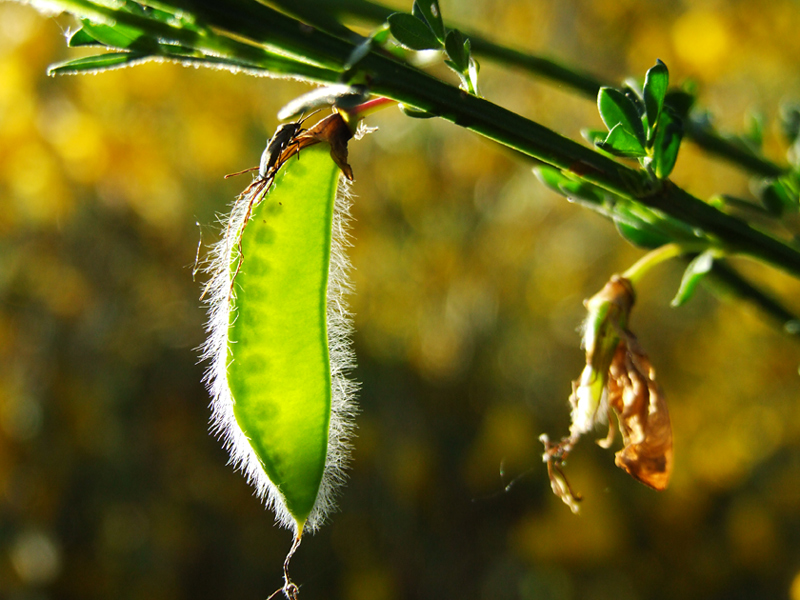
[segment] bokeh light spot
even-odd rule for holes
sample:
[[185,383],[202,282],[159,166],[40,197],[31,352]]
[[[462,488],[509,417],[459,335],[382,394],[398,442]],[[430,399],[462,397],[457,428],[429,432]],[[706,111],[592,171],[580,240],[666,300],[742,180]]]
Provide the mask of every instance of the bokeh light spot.
[[21,532],[11,547],[11,561],[16,572],[22,581],[29,585],[44,585],[50,583],[59,575],[61,568],[61,552],[52,537],[43,531],[33,529]]
[[800,571],[798,571],[791,584],[790,589],[790,600],[800,600]]
[[0,387],[0,430],[13,440],[20,441],[26,441],[35,437],[41,429],[43,414],[41,403],[35,399],[19,393],[13,393],[4,387]]
[[673,43],[677,56],[692,68],[701,73],[708,73],[719,67],[728,53],[729,47],[729,34],[725,24],[719,14],[702,10],[692,10],[677,20],[673,27],[672,32]]
[[26,221],[36,224],[54,223],[63,217],[68,205],[68,196],[59,173],[58,165],[48,149],[38,141],[31,141],[20,146],[13,151],[8,161],[9,186],[15,200],[17,213]]

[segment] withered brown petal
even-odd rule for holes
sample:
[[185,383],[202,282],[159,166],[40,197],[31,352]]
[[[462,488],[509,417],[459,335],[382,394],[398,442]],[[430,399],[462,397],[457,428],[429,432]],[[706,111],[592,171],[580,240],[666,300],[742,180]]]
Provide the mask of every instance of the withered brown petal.
[[353,136],[352,130],[337,111],[321,120],[308,130],[297,136],[292,146],[287,149],[281,157],[281,163],[304,148],[322,142],[327,142],[331,147],[331,156],[348,180],[353,180],[353,174],[352,169],[348,163],[348,152],[347,143]]
[[671,425],[664,395],[655,380],[655,373],[647,357],[632,334],[625,332],[613,359],[609,374],[608,396],[609,406],[617,414],[625,447],[617,453],[615,463],[639,481],[658,491],[664,490],[668,486],[673,464],[673,446]]

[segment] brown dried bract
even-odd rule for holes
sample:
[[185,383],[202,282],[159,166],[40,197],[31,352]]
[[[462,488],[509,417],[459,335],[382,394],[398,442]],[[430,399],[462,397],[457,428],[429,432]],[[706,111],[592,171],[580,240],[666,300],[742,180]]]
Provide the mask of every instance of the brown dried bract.
[[313,127],[299,134],[283,152],[276,164],[281,165],[303,149],[321,142],[329,143],[331,150],[331,157],[349,181],[353,181],[353,174],[352,169],[348,163],[348,153],[347,142],[354,136],[349,126],[338,112],[335,112],[316,123]]
[[[671,425],[664,395],[655,380],[655,372],[648,358],[641,349],[634,335],[626,331],[615,353],[609,372],[608,391],[608,406],[617,416],[625,447],[616,454],[615,463],[639,481],[659,491],[663,491],[668,485],[673,465],[673,445]],[[613,425],[609,418],[609,438],[613,437]]]
[[588,314],[583,329],[583,344],[586,354],[586,364],[580,378],[573,382],[569,400],[572,408],[570,435],[553,444],[545,435],[541,439],[545,446],[543,458],[548,465],[548,472],[554,493],[577,513],[580,495],[573,491],[565,476],[563,466],[569,454],[582,436],[592,431],[607,413],[609,420],[609,434],[597,443],[608,449],[613,442],[615,431],[612,414],[616,414],[624,444],[623,449],[616,453],[615,463],[637,480],[660,492],[668,486],[673,464],[673,446],[671,426],[664,395],[655,380],[655,370],[626,325],[636,297],[631,282],[622,276],[613,276],[601,291],[586,302]]

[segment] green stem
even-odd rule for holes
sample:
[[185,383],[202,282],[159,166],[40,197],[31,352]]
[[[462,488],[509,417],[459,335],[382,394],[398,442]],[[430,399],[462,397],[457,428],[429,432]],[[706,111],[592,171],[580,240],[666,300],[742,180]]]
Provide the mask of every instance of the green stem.
[[[711,270],[701,281],[716,297],[725,300],[733,298],[752,306],[760,312],[783,332],[800,340],[800,318],[789,310],[773,297],[753,285],[721,259],[716,259]],[[681,257],[688,263],[706,248],[699,244],[684,244],[670,243],[650,251],[621,275],[635,286],[652,268],[670,259]]]
[[723,261],[716,260],[711,271],[703,278],[702,283],[715,295],[724,299],[731,297],[751,305],[765,316],[784,333],[792,336],[800,341],[800,318],[789,310],[773,297],[753,285]]
[[659,247],[649,252],[641,258],[621,275],[633,284],[637,284],[645,274],[649,272],[653,267],[667,260],[692,252],[702,251],[702,247],[698,245],[698,247],[674,243],[670,243]]
[[718,239],[728,252],[749,254],[800,277],[800,253],[776,239],[763,234],[739,219],[725,214],[703,202],[668,181],[654,191],[642,172],[629,168],[525,118],[485,100],[469,95],[423,73],[392,62],[389,80],[384,80],[377,75],[384,72],[384,57],[372,53],[364,61],[363,67],[373,76],[373,91],[423,111],[432,113],[541,161],[567,171],[618,195],[638,202],[672,216]]
[[[536,159],[578,176],[615,194],[657,209],[701,230],[701,234],[718,240],[727,252],[741,252],[761,259],[800,277],[800,252],[754,229],[742,221],[719,211],[668,182],[655,191],[644,172],[632,169],[523,117],[485,100],[478,98],[381,53],[372,51],[353,68],[355,80],[368,81],[371,91],[422,111],[430,112]],[[199,26],[208,32],[229,32],[239,40],[265,46],[304,60],[296,68],[315,68],[316,80],[334,81],[352,55],[355,44],[303,24],[264,5],[246,0],[230,0],[222,4],[216,0],[160,0],[159,6],[173,6],[175,10],[194,15]],[[131,19],[134,15],[97,6],[84,0],[69,0],[63,3],[68,6],[93,7],[104,14],[105,19]],[[160,22],[149,21],[152,29],[174,29]],[[134,26],[145,27],[144,23],[137,22]],[[215,43],[220,48],[224,46],[219,40]]]
[[[469,38],[476,54],[509,66],[517,67],[568,87],[595,101],[600,88],[612,84],[549,59],[503,46],[474,33],[461,30]],[[787,172],[788,168],[746,150],[709,129],[705,123],[690,117],[684,123],[686,136],[706,151],[761,176],[773,178]],[[395,10],[364,0],[290,0],[270,0],[274,4],[289,12],[294,12],[306,20],[319,13],[344,15],[368,20],[374,23],[383,23]],[[306,21],[316,25],[313,21]]]
[[727,254],[742,253],[776,266],[780,265],[782,269],[796,276],[800,275],[800,253],[795,249],[772,237],[758,231],[742,220],[730,216],[699,200],[667,180],[665,187],[657,193],[636,199],[642,203],[666,213],[684,222],[697,227],[718,238]]
[[348,119],[355,121],[362,120],[366,117],[376,112],[397,104],[395,101],[388,98],[379,96],[356,106],[352,108],[339,108],[339,113],[345,113]]

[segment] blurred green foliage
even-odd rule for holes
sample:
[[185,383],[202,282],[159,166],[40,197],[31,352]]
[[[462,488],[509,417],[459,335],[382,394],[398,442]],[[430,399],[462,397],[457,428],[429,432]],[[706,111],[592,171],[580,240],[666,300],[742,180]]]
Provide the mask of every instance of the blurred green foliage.
[[[394,109],[369,118],[381,130],[350,147],[356,182],[354,247],[357,378],[363,382],[355,460],[338,514],[292,560],[303,597],[384,600],[423,598],[615,599],[800,597],[800,420],[796,345],[736,305],[719,305],[701,290],[685,308],[670,309],[683,265],[665,267],[643,282],[631,324],[656,366],[668,398],[675,436],[676,466],[671,489],[656,495],[615,468],[610,454],[586,442],[570,457],[571,482],[586,496],[580,517],[573,516],[549,490],[537,435],[567,431],[569,383],[584,365],[576,330],[583,314],[581,302],[642,253],[621,242],[613,225],[545,190],[525,163],[463,131],[435,120],[410,120]],[[68,56],[61,35],[70,21],[43,19],[27,6],[0,3],[0,596],[17,600],[51,598],[186,599],[263,597],[278,586],[289,535],[276,528],[207,430],[208,402],[194,348],[202,342],[201,284],[192,274],[199,237],[205,246],[217,236],[215,217],[248,181],[223,181],[222,175],[256,164],[279,107],[307,86],[155,64],[93,76],[47,79],[45,67]],[[443,13],[473,29],[503,37],[504,43],[552,55],[617,82],[664,59],[675,83],[693,77],[724,130],[742,130],[742,117],[753,106],[764,110],[766,154],[782,156],[775,116],[781,98],[800,98],[800,9],[796,2],[644,3],[628,0],[460,2],[442,1]],[[602,126],[594,104],[484,62],[483,95],[576,139],[580,128]],[[750,193],[742,173],[712,161],[687,142],[671,177],[699,196]],[[787,299],[800,294],[798,282],[773,273],[765,282]]]

